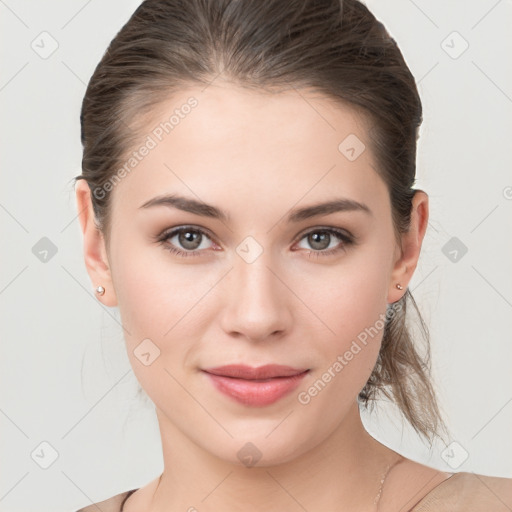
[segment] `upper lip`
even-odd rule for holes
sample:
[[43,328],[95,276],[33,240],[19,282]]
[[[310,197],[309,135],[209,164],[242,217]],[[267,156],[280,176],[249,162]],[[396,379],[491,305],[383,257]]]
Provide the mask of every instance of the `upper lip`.
[[205,372],[216,375],[250,380],[283,377],[289,377],[303,373],[308,370],[307,368],[299,369],[283,365],[270,364],[258,367],[252,367],[244,365],[238,365],[234,364],[211,368],[204,369]]

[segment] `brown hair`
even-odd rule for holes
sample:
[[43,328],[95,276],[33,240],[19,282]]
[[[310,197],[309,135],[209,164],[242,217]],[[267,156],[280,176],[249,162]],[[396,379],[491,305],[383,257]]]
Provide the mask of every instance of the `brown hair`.
[[[378,165],[377,171],[388,187],[392,208],[392,215],[397,241],[409,228],[416,168],[416,144],[422,117],[422,106],[415,82],[395,41],[364,4],[356,0],[146,0],[136,10],[112,41],[92,75],[84,97],[80,119],[83,149],[82,174],[73,179],[85,179],[90,187],[97,226],[103,233],[108,247],[111,219],[110,196],[103,187],[114,175],[141,134],[143,123],[159,103],[169,98],[173,92],[194,85],[207,85],[218,76],[248,89],[275,92],[292,88],[312,89],[327,97],[356,109],[369,123],[370,145]],[[430,380],[430,360],[429,333],[408,288],[386,322],[381,349],[374,370],[357,399],[366,406],[381,393],[393,400],[416,431],[430,440],[445,428]],[[409,302],[418,314],[420,335],[425,341],[425,354],[419,354],[406,324],[406,307]]]

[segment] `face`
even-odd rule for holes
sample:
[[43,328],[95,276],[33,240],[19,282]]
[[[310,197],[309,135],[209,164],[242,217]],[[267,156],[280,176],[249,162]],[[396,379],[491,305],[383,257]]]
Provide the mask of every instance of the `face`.
[[[130,361],[136,377],[157,408],[161,423],[202,449],[226,461],[240,463],[240,450],[249,442],[259,449],[260,465],[291,461],[328,438],[340,425],[373,370],[380,347],[387,306],[404,294],[394,287],[398,280],[405,290],[418,253],[412,248],[405,270],[395,240],[388,189],[377,173],[364,120],[353,110],[321,96],[294,91],[270,95],[215,82],[204,90],[191,88],[168,100],[146,125],[131,168],[112,190],[112,227],[106,272],[101,275],[89,265],[94,282],[100,284],[111,278],[109,304],[119,306]],[[258,367],[271,364],[284,365],[299,376],[284,378],[282,369],[268,382],[214,376],[203,371],[227,365]],[[182,201],[151,204],[151,200],[172,195]],[[324,203],[333,203],[330,209],[311,208]]]

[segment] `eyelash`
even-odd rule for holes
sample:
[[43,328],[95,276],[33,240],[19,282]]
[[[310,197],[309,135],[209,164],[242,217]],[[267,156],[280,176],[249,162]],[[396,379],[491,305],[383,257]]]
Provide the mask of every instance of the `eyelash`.
[[[342,245],[332,249],[326,250],[308,250],[308,258],[314,257],[314,258],[331,256],[341,251],[346,250],[347,246],[355,244],[355,237],[335,228],[329,228],[316,228],[301,235],[298,239],[299,242],[312,233],[327,233],[335,236],[342,241]],[[172,238],[177,234],[188,231],[192,231],[204,235],[208,238],[211,239],[210,235],[202,229],[191,226],[184,226],[162,234],[157,237],[157,242],[161,245],[166,245],[167,241]],[[201,251],[183,251],[173,246],[169,246],[166,248],[170,253],[182,257],[197,256],[201,255]]]

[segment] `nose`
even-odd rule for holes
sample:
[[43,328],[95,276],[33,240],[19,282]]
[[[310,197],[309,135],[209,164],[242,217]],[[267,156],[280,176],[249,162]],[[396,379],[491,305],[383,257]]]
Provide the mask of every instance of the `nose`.
[[260,341],[281,336],[291,327],[292,315],[290,310],[293,294],[286,286],[286,281],[280,268],[265,251],[254,261],[249,263],[237,255],[234,259],[233,267],[223,281],[222,295],[220,312],[221,318],[221,326],[227,334],[252,341]]

